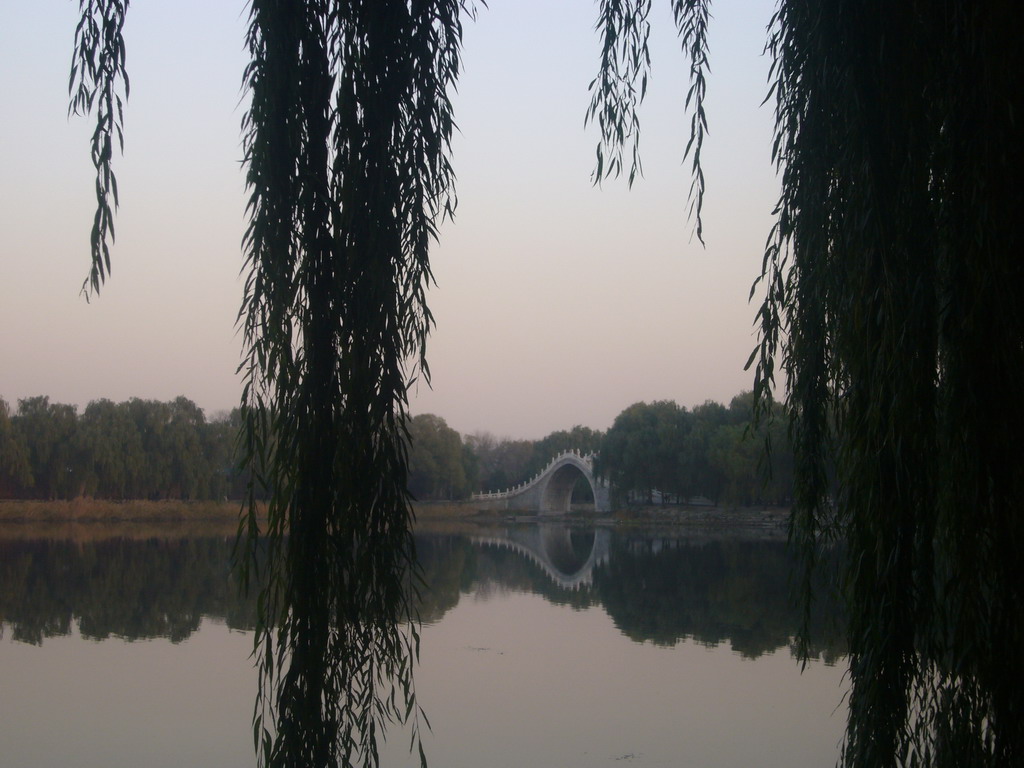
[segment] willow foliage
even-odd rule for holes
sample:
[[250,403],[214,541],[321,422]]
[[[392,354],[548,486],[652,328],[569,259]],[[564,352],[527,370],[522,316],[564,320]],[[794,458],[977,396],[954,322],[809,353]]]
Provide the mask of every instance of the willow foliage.
[[[591,101],[585,116],[585,124],[596,123],[600,133],[593,179],[597,184],[609,177],[619,177],[627,166],[624,151],[629,147],[628,182],[631,186],[638,175],[642,175],[642,165],[639,147],[640,125],[638,110],[646,95],[650,73],[650,57],[649,48],[651,0],[599,0],[599,16],[597,28],[601,41],[600,72],[590,83]],[[684,53],[689,57],[691,84],[684,101],[691,114],[690,134],[685,152],[692,160],[692,182],[690,190],[690,215],[694,220],[696,236],[703,242],[702,214],[705,186],[701,156],[707,125],[704,103],[707,73],[709,69],[707,37],[711,0],[670,0],[674,20]]]
[[[407,389],[416,370],[428,374],[423,351],[432,320],[423,296],[431,277],[428,252],[439,218],[453,211],[453,176],[448,157],[454,124],[448,95],[459,72],[463,6],[459,0],[252,0],[249,4],[247,88],[252,100],[242,122],[250,224],[244,238],[248,277],[239,322],[244,338],[243,448],[254,478],[242,527],[245,574],[261,583],[256,658],[262,675],[253,729],[264,765],[377,765],[378,740],[387,722],[412,719],[414,746],[420,721],[411,677],[419,640],[410,599],[414,560],[407,478]],[[121,134],[119,83],[125,83],[123,25],[127,2],[83,0],[72,80],[72,109],[85,112],[98,102],[93,148],[99,206],[93,236],[92,288],[97,289],[109,270],[108,238],[113,237],[108,196],[117,194],[111,167],[111,136]],[[266,493],[269,520],[261,530],[256,498]]]
[[91,250],[91,267],[82,289],[86,297],[98,292],[110,270],[110,248],[115,236],[113,214],[119,204],[116,177],[113,171],[114,137],[123,151],[123,107],[130,91],[125,62],[125,44],[122,32],[130,0],[80,0],[80,21],[75,31],[74,54],[69,81],[69,114],[84,115],[95,111],[96,123],[91,140],[91,158],[96,171],[95,191],[97,206],[90,238]]
[[[849,765],[1018,765],[1024,762],[1024,667],[1020,548],[1024,543],[1020,438],[1024,431],[1024,269],[1019,225],[1022,97],[1019,6],[1008,3],[785,0],[769,28],[776,115],[775,159],[782,173],[782,193],[764,264],[766,299],[759,312],[761,335],[756,387],[766,399],[778,359],[785,371],[798,473],[793,532],[810,568],[820,542],[842,536],[849,554],[841,587],[849,605],[851,689],[844,762]],[[808,572],[803,595],[810,601]]]
[[[783,370],[797,471],[792,537],[806,557],[801,592],[808,613],[816,552],[841,538],[848,558],[839,587],[848,602],[852,686],[843,762],[852,766],[921,765],[1018,765],[1024,762],[1024,661],[1020,554],[1024,541],[1020,439],[1024,431],[1024,246],[1016,218],[1021,207],[1019,117],[1024,114],[1019,6],[1008,2],[941,1],[781,0],[767,32],[776,122],[773,156],[782,176],[782,191],[756,291],[765,292],[758,314],[760,341],[750,359],[762,412],[770,409],[777,367]],[[647,85],[647,0],[605,0],[601,3],[602,67],[589,116],[601,124],[596,175],[621,172],[623,148],[633,147],[632,179],[638,166],[636,109]],[[706,125],[702,105],[709,0],[693,0],[673,3],[694,78],[688,100],[696,99],[691,128],[698,237],[703,186],[699,154]]]
[[[769,408],[778,368],[783,373],[798,475],[792,534],[806,555],[804,594],[808,607],[815,551],[842,537],[848,557],[841,587],[849,608],[852,689],[844,761],[849,765],[1017,765],[1024,762],[1024,666],[1019,554],[1024,543],[1019,439],[1024,432],[1024,250],[1015,217],[1020,209],[1021,9],[1010,1],[781,0],[768,32],[776,117],[774,154],[783,187],[758,284],[760,342],[751,359],[762,407]],[[387,721],[416,715],[411,668],[418,643],[407,591],[412,567],[406,452],[406,390],[415,367],[427,372],[422,350],[432,321],[424,300],[436,221],[453,207],[449,144],[453,123],[447,95],[458,73],[463,5],[459,0],[251,0],[246,83],[252,99],[243,124],[251,223],[244,239],[249,272],[240,320],[245,340],[245,450],[256,479],[244,528],[252,568],[264,564],[258,639],[263,685],[254,723],[265,763],[276,765],[376,764],[378,735]],[[107,275],[116,191],[110,147],[121,131],[121,89],[127,94],[122,29],[127,0],[83,0],[71,81],[72,111],[96,111],[97,216],[92,236],[94,291]],[[640,173],[638,109],[647,90],[650,0],[599,0],[602,53],[587,119],[600,129],[594,180],[616,175]],[[691,210],[700,239],[710,0],[672,0],[676,26],[691,67]],[[254,495],[269,490],[269,526],[259,531]]]
[[[462,9],[458,0],[287,3],[253,0],[247,41],[252,61],[244,74],[252,101],[243,123],[250,220],[245,240],[249,271],[240,318],[248,354],[243,398],[245,454],[259,482],[251,488],[247,526],[250,555],[265,563],[258,635],[262,706],[254,720],[266,765],[377,764],[377,740],[388,722],[412,717],[418,741],[418,719],[411,673],[419,642],[408,589],[414,568],[407,476],[407,389],[414,366],[427,373],[423,347],[432,321],[423,296],[430,276],[428,253],[438,218],[453,211],[452,173],[447,154],[454,124],[447,95],[458,74]],[[268,528],[258,531],[256,494],[269,489]],[[261,536],[267,551],[256,549]]]

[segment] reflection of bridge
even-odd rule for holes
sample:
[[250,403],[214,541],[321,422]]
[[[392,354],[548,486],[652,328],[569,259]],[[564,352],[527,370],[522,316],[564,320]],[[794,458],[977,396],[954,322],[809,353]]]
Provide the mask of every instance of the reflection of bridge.
[[593,454],[585,455],[578,451],[568,451],[557,456],[535,477],[510,489],[473,495],[471,501],[488,509],[528,511],[550,514],[566,513],[570,511],[573,488],[581,476],[585,478],[593,491],[595,512],[611,512],[609,488],[607,484],[596,479],[593,473]]
[[592,574],[594,567],[606,563],[609,557],[610,534],[606,529],[585,530],[575,529],[565,526],[544,524],[525,528],[490,532],[485,536],[471,537],[474,544],[506,548],[526,557],[540,567],[555,584],[566,589],[575,589],[592,583]]

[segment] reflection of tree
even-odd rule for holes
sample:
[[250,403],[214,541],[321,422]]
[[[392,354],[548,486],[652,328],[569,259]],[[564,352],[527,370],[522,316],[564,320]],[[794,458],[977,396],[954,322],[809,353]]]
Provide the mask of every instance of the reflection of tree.
[[231,540],[219,538],[134,541],[126,539],[112,539],[82,544],[69,541],[0,542],[0,623],[10,626],[14,639],[39,644],[44,638],[69,633],[76,621],[82,636],[100,640],[114,635],[130,639],[167,637],[176,643],[188,638],[198,627],[203,616],[223,617],[232,628],[250,629],[254,626],[255,601],[242,599],[230,575]]
[[460,593],[468,587],[466,580],[473,573],[475,552],[464,537],[453,536],[416,536],[416,553],[422,579],[416,607],[421,621],[426,624],[436,623],[450,610],[458,604]]
[[[687,637],[712,646],[729,640],[734,650],[750,658],[789,645],[798,628],[801,616],[791,603],[789,585],[792,562],[783,543],[762,541],[716,541],[697,544],[636,536],[614,538],[608,564],[594,571],[594,582],[599,598],[621,631],[633,640],[672,645]],[[836,631],[837,613],[834,604],[822,605],[814,617],[812,635],[823,643],[812,651],[834,660],[843,650]]]
[[[801,618],[789,601],[788,582],[791,560],[781,542],[719,541],[697,544],[634,534],[613,536],[610,562],[594,571],[594,585],[569,590],[556,585],[538,565],[509,548],[473,546],[465,536],[419,535],[415,541],[422,575],[418,612],[425,623],[437,623],[467,593],[490,594],[514,591],[540,595],[550,602],[579,610],[602,604],[622,632],[633,640],[671,645],[688,638],[710,645],[726,642],[748,658],[789,645]],[[231,628],[252,629],[255,622],[254,600],[240,598],[230,570],[231,540],[219,537],[135,540],[109,539],[85,543],[46,540],[0,541],[0,620],[16,640],[38,644],[46,638],[70,633],[76,623],[82,635],[95,640],[115,636],[131,639],[167,637],[176,642],[189,638],[205,615],[224,619]],[[835,627],[837,608],[828,601],[813,618],[812,635],[819,643],[811,652],[831,660],[844,653]],[[584,560],[590,539],[586,534],[571,537],[572,546]]]
[[[557,586],[537,564],[514,551],[495,546],[473,547],[462,537],[419,536],[416,543],[426,582],[420,610],[424,621],[435,622],[457,604],[461,592],[489,593],[515,591],[537,594],[554,604],[580,609],[602,604],[621,631],[632,640],[671,645],[688,638],[711,646],[728,641],[734,650],[751,659],[781,648],[791,648],[802,617],[790,598],[790,578],[793,561],[784,542],[725,540],[694,544],[678,539],[664,539],[635,534],[613,536],[609,564],[595,568],[593,585],[571,590]],[[823,588],[817,610],[812,614],[810,655],[832,663],[845,654],[838,605]],[[573,545],[582,544],[585,537],[573,537]],[[825,568],[835,559],[827,558]]]

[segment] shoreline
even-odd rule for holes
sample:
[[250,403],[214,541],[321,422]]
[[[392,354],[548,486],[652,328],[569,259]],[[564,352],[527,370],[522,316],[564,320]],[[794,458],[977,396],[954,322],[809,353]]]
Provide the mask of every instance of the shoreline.
[[72,500],[0,500],[0,523],[79,523],[166,522],[170,523],[191,522],[238,522],[242,502],[235,501],[131,500],[111,500],[80,497]]
[[[19,528],[47,529],[55,532],[90,527],[101,528],[121,526],[131,530],[138,526],[154,530],[188,530],[197,528],[235,535],[243,505],[238,501],[127,500],[121,501],[80,498],[66,501],[0,500],[0,532],[10,533]],[[732,528],[786,531],[789,518],[789,509],[756,507],[746,508],[687,506],[633,507],[607,514],[595,514],[592,510],[580,509],[561,515],[544,515],[508,510],[480,510],[468,502],[414,502],[416,526],[443,523],[478,525],[523,524],[540,522],[610,526],[654,526],[727,529]]]

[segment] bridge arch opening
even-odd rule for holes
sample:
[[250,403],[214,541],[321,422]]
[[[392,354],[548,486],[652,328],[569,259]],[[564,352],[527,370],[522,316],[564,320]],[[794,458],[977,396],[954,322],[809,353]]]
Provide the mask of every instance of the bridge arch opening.
[[573,492],[581,479],[590,487],[590,496],[596,500],[597,491],[592,478],[574,463],[568,462],[554,470],[545,487],[541,500],[541,513],[567,513],[571,511]]

